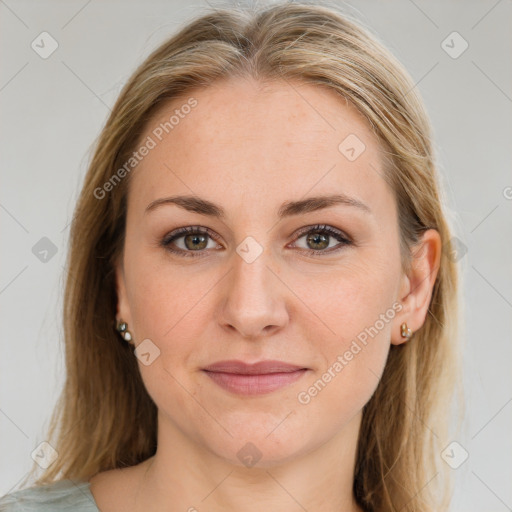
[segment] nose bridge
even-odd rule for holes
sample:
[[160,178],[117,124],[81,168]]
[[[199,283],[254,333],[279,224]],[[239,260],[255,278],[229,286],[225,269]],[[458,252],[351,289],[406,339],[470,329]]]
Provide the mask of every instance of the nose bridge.
[[269,292],[269,278],[271,273],[267,267],[270,262],[270,249],[261,247],[260,254],[255,254],[256,248],[249,242],[242,242],[237,249],[237,254],[234,255],[233,262],[234,267],[231,278],[233,287],[231,292],[239,295],[251,297],[255,299],[264,298]]
[[270,330],[271,326],[282,326],[286,320],[286,308],[276,282],[276,278],[268,267],[273,268],[272,250],[265,248],[252,237],[248,237],[238,245],[233,256],[233,267],[228,276],[228,284],[224,303],[223,318],[224,323],[232,326],[245,336],[256,336],[261,335]]

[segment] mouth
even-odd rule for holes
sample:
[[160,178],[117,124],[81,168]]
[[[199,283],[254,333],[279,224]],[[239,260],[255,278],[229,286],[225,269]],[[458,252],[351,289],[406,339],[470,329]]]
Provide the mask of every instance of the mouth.
[[279,361],[262,361],[252,364],[248,364],[241,361],[221,361],[207,367],[202,370],[207,376],[223,389],[238,395],[257,395],[269,393],[285,387],[299,380],[309,370],[307,368]]

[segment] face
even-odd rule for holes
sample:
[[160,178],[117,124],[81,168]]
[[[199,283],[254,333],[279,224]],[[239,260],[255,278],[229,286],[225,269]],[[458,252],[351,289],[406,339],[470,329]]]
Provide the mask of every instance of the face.
[[[240,450],[250,441],[258,449],[264,466],[305,454],[341,434],[372,396],[385,364],[403,282],[400,260],[397,215],[394,197],[384,180],[377,139],[357,111],[335,93],[314,85],[280,82],[265,86],[251,80],[231,79],[194,92],[165,106],[149,124],[141,142],[150,137],[156,143],[133,171],[129,194],[124,254],[117,268],[118,315],[127,321],[135,341],[147,355],[137,361],[146,387],[158,408],[161,422],[203,450],[241,466]],[[274,359],[304,370],[255,376],[205,371],[211,364],[228,359],[250,363]],[[153,203],[172,196],[195,197],[196,203]],[[346,197],[346,202],[303,202],[307,199],[336,195]],[[160,128],[177,109],[181,115],[168,134]],[[193,108],[182,108],[192,96],[197,102]],[[197,202],[197,198],[215,204],[216,208]]]

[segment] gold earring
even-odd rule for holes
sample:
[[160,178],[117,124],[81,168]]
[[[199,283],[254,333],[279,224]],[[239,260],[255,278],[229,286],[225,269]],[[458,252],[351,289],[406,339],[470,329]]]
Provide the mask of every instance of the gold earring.
[[401,336],[407,339],[408,340],[410,339],[413,333],[411,329],[409,328],[408,327],[406,322],[405,322],[401,324]]
[[130,342],[132,339],[132,335],[128,329],[127,323],[122,320],[119,320],[116,327],[117,330],[125,341]]

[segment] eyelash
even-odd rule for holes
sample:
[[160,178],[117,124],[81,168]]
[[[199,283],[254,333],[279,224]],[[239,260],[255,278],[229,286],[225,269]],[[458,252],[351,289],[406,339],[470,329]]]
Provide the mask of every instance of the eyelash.
[[[161,240],[160,244],[165,250],[183,257],[201,257],[206,250],[193,251],[180,249],[174,249],[170,246],[172,242],[184,236],[192,234],[203,235],[208,235],[212,240],[217,241],[217,235],[208,228],[200,226],[187,226],[179,229],[167,235]],[[341,243],[340,247],[321,250],[307,249],[301,249],[314,256],[320,256],[337,252],[345,246],[353,245],[353,241],[340,231],[327,225],[320,225],[308,226],[300,230],[295,241],[305,235],[312,233],[326,234],[334,238]]]

